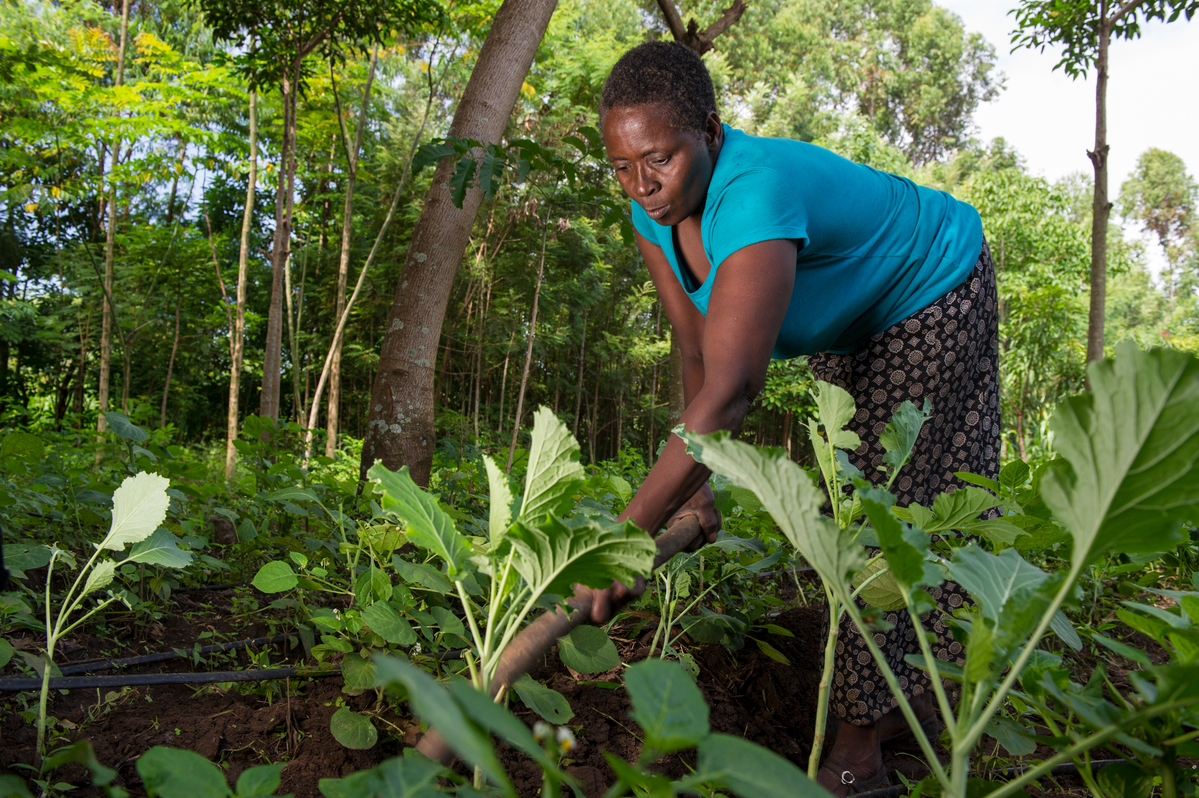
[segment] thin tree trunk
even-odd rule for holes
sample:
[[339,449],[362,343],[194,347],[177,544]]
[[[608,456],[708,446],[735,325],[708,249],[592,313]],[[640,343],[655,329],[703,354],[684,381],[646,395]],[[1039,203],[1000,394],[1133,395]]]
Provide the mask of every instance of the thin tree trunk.
[[506,348],[500,390],[498,433],[502,435],[505,419],[504,412],[504,408],[506,393],[506,381],[510,360],[511,349],[515,336],[515,329],[510,336],[509,343]]
[[[106,228],[104,272],[102,282],[103,296],[99,373],[97,431],[103,433],[107,427],[106,412],[109,406],[113,328],[115,321],[115,309],[112,304],[115,270],[116,187],[115,176],[120,144],[119,138],[112,147],[112,162],[109,172],[108,220]],[[130,0],[123,0],[121,17],[119,45],[114,85],[120,87],[123,81],[127,44],[128,22]],[[101,456],[97,450],[97,459]]]
[[538,312],[539,295],[542,284],[544,273],[546,242],[548,231],[548,223],[543,223],[543,231],[539,264],[539,270],[534,291],[525,358],[519,390],[516,412],[513,427],[511,441],[506,464],[506,473],[510,473],[511,466],[517,441],[525,396],[529,377],[536,331],[536,324]]
[[[420,219],[414,229],[389,319],[368,409],[369,419],[360,468],[362,477],[376,461],[393,470],[408,464],[413,479],[422,486],[428,483],[435,443],[433,385],[435,356],[453,283],[483,195],[477,185],[469,190],[460,210],[450,200],[450,181],[457,165],[448,158],[437,166]],[[496,14],[448,132],[450,137],[467,138],[490,144],[500,140],[557,0],[505,0]]]
[[236,464],[236,448],[234,444],[238,433],[240,379],[244,357],[245,319],[247,292],[249,244],[255,198],[257,171],[257,129],[256,92],[251,90],[249,110],[250,154],[249,173],[240,243],[235,322],[231,337],[231,365],[228,401],[225,479],[232,480]]
[[[334,347],[340,347],[350,313],[359,295],[370,268],[377,254],[391,223],[410,174],[411,164],[424,129],[429,117],[437,83],[432,77],[431,64],[428,72],[429,92],[423,119],[411,143],[403,172],[387,214],[360,273],[354,289],[341,314],[319,379],[313,393],[310,414],[305,433],[305,462],[310,456],[313,432],[316,424],[315,413],[319,406],[324,386],[331,374]],[[440,77],[444,77],[452,59],[452,52]]]
[[1088,152],[1095,174],[1093,209],[1090,285],[1090,301],[1086,359],[1088,363],[1102,358],[1104,353],[1104,338],[1106,287],[1107,230],[1112,204],[1108,198],[1108,159],[1109,147],[1106,140],[1106,95],[1110,38],[1112,22],[1108,18],[1108,1],[1102,0],[1099,28],[1098,55],[1096,61],[1097,84],[1096,89],[1096,120],[1095,149]]
[[685,398],[682,374],[682,358],[681,349],[675,331],[671,327],[670,334],[670,367],[668,404],[671,428],[677,424],[685,408]]
[[180,312],[182,291],[177,292],[174,333],[172,347],[168,361],[160,411],[160,428],[166,427],[167,410],[169,391],[180,338]]
[[584,308],[582,333],[580,347],[576,393],[576,400],[572,430],[572,434],[577,440],[578,436],[579,424],[584,383],[584,378],[586,343],[588,315],[588,309]]
[[473,404],[474,435],[477,441],[480,435],[479,430],[479,423],[481,392],[481,385],[484,377],[482,366],[483,359],[484,337],[487,316],[489,309],[491,292],[494,281],[488,276],[485,298],[482,306],[477,334],[477,339]]
[[[338,118],[341,131],[341,139],[346,150],[347,166],[346,188],[334,318],[339,320],[346,307],[348,274],[352,237],[353,206],[359,159],[369,110],[371,89],[377,66],[379,47],[377,43],[372,52],[362,98],[355,137],[352,148],[349,141],[343,115],[338,104]],[[333,457],[337,445],[341,383],[342,342],[339,340],[331,347],[333,354],[330,370],[325,453],[327,457]],[[336,83],[334,78],[334,98],[337,99]],[[333,77],[333,68],[331,63],[330,73]],[[318,406],[314,400],[313,407]]]
[[284,302],[284,279],[290,255],[291,232],[294,197],[296,114],[297,98],[295,80],[299,70],[299,62],[287,70],[280,84],[283,125],[276,195],[275,227],[272,246],[272,283],[265,343],[259,415],[274,420],[278,419],[281,400],[281,360]]

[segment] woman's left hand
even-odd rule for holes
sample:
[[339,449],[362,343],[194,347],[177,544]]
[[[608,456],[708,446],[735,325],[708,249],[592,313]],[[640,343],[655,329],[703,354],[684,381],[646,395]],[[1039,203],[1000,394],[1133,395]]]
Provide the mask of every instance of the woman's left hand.
[[714,543],[721,528],[722,518],[720,513],[714,506],[714,496],[710,484],[706,483],[667,521],[667,529],[684,517],[690,515],[696,516],[700,523],[703,533],[688,550],[695,551],[705,543]]

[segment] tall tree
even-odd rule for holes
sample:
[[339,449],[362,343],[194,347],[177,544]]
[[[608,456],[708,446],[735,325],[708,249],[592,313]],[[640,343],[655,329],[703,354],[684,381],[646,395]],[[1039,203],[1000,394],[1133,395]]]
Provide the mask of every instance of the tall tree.
[[1092,67],[1096,74],[1096,117],[1094,149],[1087,152],[1095,173],[1093,201],[1090,294],[1086,359],[1088,363],[1103,357],[1107,269],[1107,233],[1112,205],[1108,194],[1107,85],[1109,74],[1109,50],[1112,39],[1139,39],[1141,23],[1157,19],[1173,23],[1181,14],[1189,21],[1199,7],[1199,0],[1127,0],[1123,3],[1105,0],[1023,0],[1015,12],[1017,27],[1012,39],[1015,49],[1026,47],[1042,50],[1049,45],[1061,46],[1063,55],[1053,69],[1060,68],[1073,79],[1084,77]]
[[240,45],[249,36],[256,44],[235,60],[253,90],[269,85],[278,86],[281,101],[280,160],[276,193],[275,226],[272,247],[272,285],[264,352],[260,416],[277,419],[280,411],[284,279],[290,253],[296,167],[297,110],[300,91],[306,78],[305,58],[320,48],[328,61],[342,61],[347,54],[381,42],[392,30],[413,28],[432,19],[439,10],[434,0],[363,0],[354,3],[341,0],[197,0],[217,39]]
[[[103,433],[107,426],[106,412],[109,408],[113,328],[116,321],[113,300],[115,277],[115,249],[117,214],[116,176],[121,146],[118,138],[113,144],[110,155],[109,172],[110,176],[107,203],[107,220],[105,232],[104,269],[102,281],[103,300],[99,371],[97,429]],[[118,51],[114,84],[118,88],[123,85],[127,46],[130,0],[123,0],[121,7],[121,16]]]
[[[467,192],[460,208],[452,203],[450,184],[456,164],[448,158],[437,167],[422,212],[414,230],[389,316],[372,393],[361,463],[361,476],[377,461],[393,469],[407,464],[419,485],[428,483],[435,443],[434,408],[435,361],[448,302],[483,194],[477,186]],[[500,139],[558,0],[505,0],[496,14],[450,126],[449,136],[494,144]]]
[[250,239],[256,191],[258,147],[257,108],[257,93],[251,89],[249,96],[249,158],[246,197],[241,228],[236,291],[236,305],[233,314],[230,345],[231,364],[226,425],[226,446],[225,479],[232,480],[236,464],[236,451],[235,442],[238,432],[240,383],[244,360],[245,326]]
[[1134,172],[1122,186],[1120,194],[1121,215],[1141,222],[1147,230],[1156,235],[1167,259],[1168,271],[1163,276],[1170,298],[1174,297],[1177,291],[1195,287],[1181,273],[1188,236],[1194,224],[1196,205],[1199,201],[1199,187],[1187,171],[1185,163],[1179,156],[1161,149],[1151,148],[1140,155]]

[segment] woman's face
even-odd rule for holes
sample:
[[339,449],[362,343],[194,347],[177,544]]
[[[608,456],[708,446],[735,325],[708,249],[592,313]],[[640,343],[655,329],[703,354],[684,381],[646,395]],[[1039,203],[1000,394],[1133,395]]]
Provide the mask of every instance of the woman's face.
[[695,214],[702,212],[709,183],[723,137],[723,130],[717,115],[710,113],[704,134],[677,129],[668,122],[666,111],[658,104],[612,108],[605,117],[602,133],[608,156],[623,190],[647,212],[651,219],[664,226],[672,226]]

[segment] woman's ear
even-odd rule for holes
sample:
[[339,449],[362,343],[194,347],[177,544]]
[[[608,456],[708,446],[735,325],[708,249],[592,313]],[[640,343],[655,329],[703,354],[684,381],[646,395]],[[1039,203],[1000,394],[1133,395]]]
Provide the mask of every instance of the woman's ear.
[[709,149],[717,153],[723,144],[723,125],[717,112],[713,111],[708,114],[705,123],[705,129],[704,136],[705,142]]

